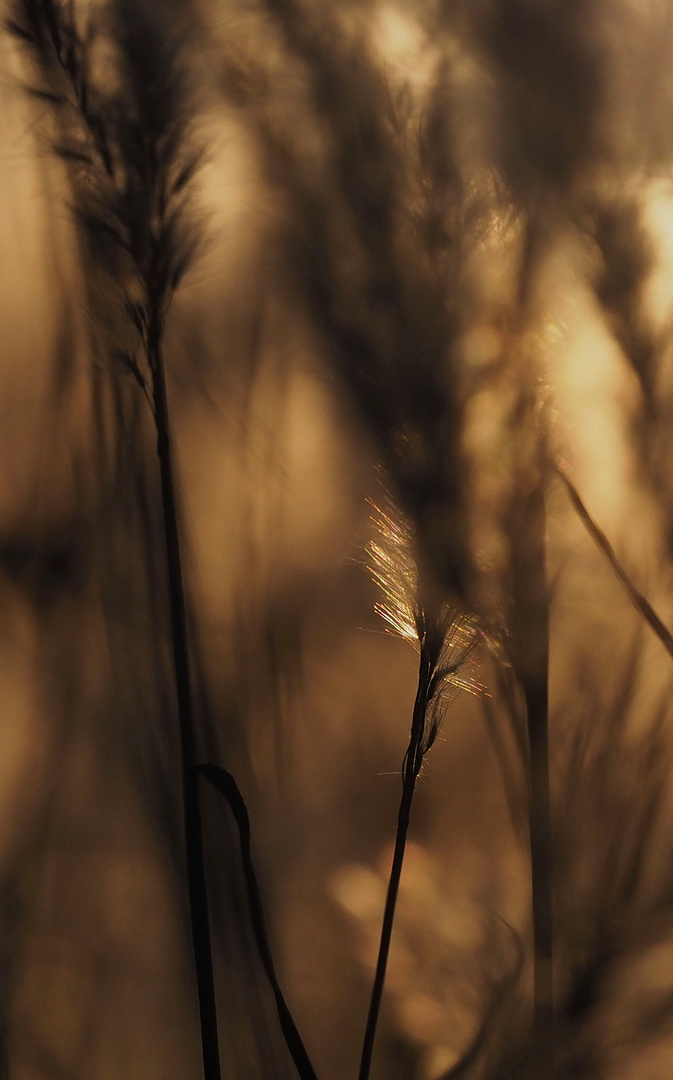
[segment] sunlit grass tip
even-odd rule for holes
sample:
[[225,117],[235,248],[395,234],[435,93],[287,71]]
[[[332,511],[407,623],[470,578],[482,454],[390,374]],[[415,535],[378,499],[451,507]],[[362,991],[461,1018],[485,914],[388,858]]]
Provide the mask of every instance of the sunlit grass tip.
[[427,733],[424,743],[424,753],[431,746],[446,708],[461,690],[476,694],[483,692],[484,688],[476,676],[473,653],[481,637],[477,617],[465,613],[449,601],[434,599],[423,602],[413,528],[401,511],[388,500],[385,510],[370,500],[374,513],[371,519],[377,534],[367,545],[368,566],[373,579],[381,591],[383,598],[374,604],[375,610],[384,621],[388,632],[410,642],[417,651],[427,655],[432,673],[428,690]]

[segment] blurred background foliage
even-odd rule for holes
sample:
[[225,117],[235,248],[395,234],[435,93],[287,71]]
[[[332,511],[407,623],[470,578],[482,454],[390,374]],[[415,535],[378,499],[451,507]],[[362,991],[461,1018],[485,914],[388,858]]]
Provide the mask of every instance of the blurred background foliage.
[[[384,632],[364,550],[372,538],[371,505],[391,495],[412,521],[428,586],[479,619],[481,643],[470,670],[485,690],[452,703],[417,792],[374,1076],[402,1080],[519,1075],[531,983],[527,802],[520,700],[505,655],[515,636],[511,569],[528,540],[517,524],[517,503],[535,483],[545,485],[547,569],[551,592],[550,699],[559,1075],[668,1080],[673,1062],[673,827],[670,782],[670,658],[633,609],[572,508],[553,468],[561,462],[634,581],[669,626],[673,623],[672,346],[673,258],[673,6],[666,0],[432,0],[309,0],[138,0],[146,19],[175,30],[189,81],[188,137],[204,151],[187,210],[200,243],[166,316],[169,401],[177,460],[201,755],[235,774],[253,818],[253,843],[279,975],[321,1079],[356,1075],[417,675],[414,649]],[[52,104],[38,95],[16,39],[1,38],[0,194],[0,1076],[21,1080],[169,1080],[199,1076],[198,1034],[182,865],[177,728],[171,685],[159,493],[151,411],[133,376],[116,361],[114,273],[97,277],[71,216],[73,165],[52,153],[57,136]],[[203,793],[224,1076],[245,1080],[293,1076],[252,940],[233,825],[211,791]],[[115,76],[106,51],[110,9],[84,0],[74,7],[82,29],[93,28],[93,76],[104,89]]]

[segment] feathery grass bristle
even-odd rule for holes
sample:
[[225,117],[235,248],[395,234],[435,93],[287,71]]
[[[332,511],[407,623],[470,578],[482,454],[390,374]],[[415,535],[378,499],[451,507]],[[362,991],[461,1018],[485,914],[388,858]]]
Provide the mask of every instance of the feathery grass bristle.
[[375,514],[371,519],[378,536],[367,544],[370,572],[384,598],[374,604],[375,610],[384,621],[388,632],[409,641],[417,651],[426,655],[430,666],[422,754],[426,754],[435,740],[445,711],[460,691],[480,693],[484,688],[476,678],[470,662],[479,639],[476,616],[466,615],[448,600],[431,606],[423,603],[413,529],[410,521],[388,500],[385,510],[369,500]]

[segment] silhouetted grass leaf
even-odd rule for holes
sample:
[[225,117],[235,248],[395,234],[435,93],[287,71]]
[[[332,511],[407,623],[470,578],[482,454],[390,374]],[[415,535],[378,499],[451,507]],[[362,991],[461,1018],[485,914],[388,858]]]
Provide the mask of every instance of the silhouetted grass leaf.
[[5,29],[11,34],[27,43],[34,45],[35,43],[35,39],[32,33],[13,19],[7,17],[4,21]]
[[673,657],[673,636],[656,613],[651,605],[635,586],[619,561],[606,535],[596,524],[564,468],[557,464],[556,472],[564,484],[572,504],[591,537],[604,555],[635,609],[640,613],[671,657]]
[[65,161],[89,167],[93,164],[93,159],[87,152],[65,145],[56,145],[53,152],[60,158]]
[[278,982],[273,961],[262,905],[251,853],[251,833],[249,816],[245,802],[233,776],[222,768],[212,764],[197,766],[197,773],[208,781],[228,802],[238,828],[242,860],[253,930],[259,954],[274,995],[282,1031],[301,1080],[318,1080]]
[[55,108],[60,108],[68,104],[68,100],[64,94],[59,94],[38,87],[24,86],[24,92],[29,96],[46,103]]

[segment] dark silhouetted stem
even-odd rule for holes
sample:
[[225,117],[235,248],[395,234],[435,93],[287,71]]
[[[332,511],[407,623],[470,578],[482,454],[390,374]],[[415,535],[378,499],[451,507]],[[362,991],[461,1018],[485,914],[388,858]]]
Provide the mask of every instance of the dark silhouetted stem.
[[553,874],[549,750],[549,711],[548,688],[549,660],[549,595],[546,577],[546,516],[543,471],[540,467],[540,474],[520,500],[513,544],[513,592],[517,647],[516,667],[525,699],[529,758],[529,822],[534,962],[533,982],[533,1076],[554,1077],[553,920]]
[[416,781],[423,761],[423,736],[432,668],[426,650],[422,647],[420,662],[418,687],[414,708],[409,746],[404,761],[402,776],[402,793],[399,807],[394,852],[386,898],[377,964],[363,1043],[358,1080],[368,1080],[370,1071],[376,1032],[385,979],[408,830]]
[[578,492],[562,467],[557,466],[556,471],[563,483],[573,506],[589,534],[605,557],[634,607],[643,617],[669,654],[673,657],[673,636],[646,599],[637,589],[620,563],[609,541],[604,533],[594,521]]
[[523,683],[527,710],[530,765],[530,827],[532,907],[534,949],[534,1040],[536,1056],[546,1063],[548,1077],[553,1075],[549,1060],[554,1012],[553,997],[553,935],[552,852],[548,720],[548,694],[546,681]]
[[182,763],[186,863],[192,936],[199,1002],[204,1071],[205,1080],[220,1080],[220,1068],[215,995],[202,832],[202,821],[199,801],[186,612],[169,421],[160,321],[157,317],[148,330],[147,354],[152,377],[162,501],[163,522],[166,548],[172,648],[178,710]]

